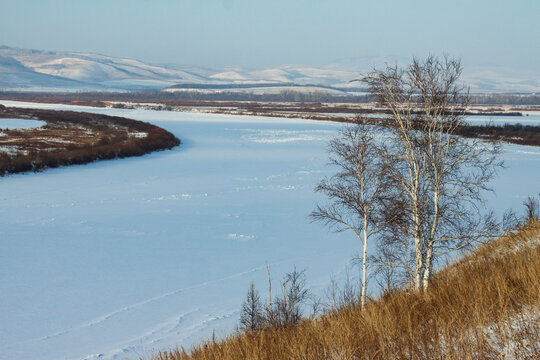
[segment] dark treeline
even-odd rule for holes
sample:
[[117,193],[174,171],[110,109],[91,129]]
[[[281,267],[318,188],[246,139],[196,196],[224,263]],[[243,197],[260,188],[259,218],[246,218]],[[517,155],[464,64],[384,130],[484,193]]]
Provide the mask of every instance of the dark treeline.
[[471,95],[471,103],[474,104],[497,105],[540,105],[540,95],[534,94],[487,94],[483,95]]
[[[192,91],[188,89],[219,89],[223,87],[232,88],[248,88],[254,85],[194,85],[190,84],[189,88],[185,85],[177,85],[176,88],[180,91],[168,92],[156,90],[151,90],[127,92],[101,92],[97,91],[83,92],[64,92],[52,93],[5,91],[0,91],[0,99],[6,99],[41,102],[69,102],[73,104],[84,104],[94,106],[105,106],[104,101],[117,101],[150,102],[154,101],[169,102],[186,100],[199,101],[253,101],[276,102],[317,102],[340,103],[367,103],[376,101],[371,95],[364,94],[348,95],[333,95],[324,91],[319,91],[307,93],[294,90],[284,90],[276,94],[256,94],[248,92],[229,92],[223,91],[212,93],[205,93],[197,91]],[[534,94],[479,94],[471,96],[471,104],[482,105],[540,105],[540,95]],[[272,87],[268,83],[265,87]],[[292,86],[282,84],[279,86]]]
[[78,92],[40,93],[14,92],[10,91],[0,92],[0,99],[6,99],[26,101],[47,102],[62,102],[69,101],[73,104],[85,102],[121,101],[144,102],[153,102],[158,101],[162,102],[178,100],[223,101],[256,101],[279,102],[329,102],[352,103],[365,103],[374,101],[369,95],[350,95],[336,96],[324,91],[320,91],[307,93],[291,90],[284,90],[277,94],[256,94],[248,92],[227,92],[205,93],[194,91],[190,91],[186,89],[186,91],[167,92],[155,90],[128,92]]
[[[519,124],[512,124],[507,123],[500,125],[461,125],[455,129],[454,134],[469,138],[478,138],[495,141],[501,141],[521,145],[540,146],[540,126],[525,125]],[[364,121],[368,123],[376,123],[385,127],[385,120],[370,118],[358,118],[349,122]],[[422,124],[418,123],[417,129],[422,129]]]
[[476,138],[478,137],[493,140],[497,140],[522,145],[540,146],[540,126],[536,126],[517,124],[504,124],[502,125],[468,125],[457,128],[455,133],[462,136],[470,138]]
[[[169,149],[180,144],[180,140],[171,133],[161,128],[145,122],[119,117],[88,113],[77,112],[13,108],[6,108],[0,105],[0,118],[27,118],[43,120],[47,123],[46,128],[54,129],[54,133],[62,134],[63,128],[79,128],[81,132],[88,130],[93,130],[94,134],[99,134],[94,142],[77,144],[69,143],[58,149],[48,149],[30,148],[26,153],[22,153],[12,156],[4,152],[0,154],[0,175],[29,171],[40,171],[47,168],[53,168],[65,165],[83,164],[99,160],[140,156],[154,151]],[[145,137],[129,137],[128,132],[147,133]],[[36,129],[24,130],[24,133],[30,133]],[[8,136],[10,131],[4,131]]]
[[[469,138],[479,138],[487,140],[502,141],[519,145],[540,146],[540,126],[539,126],[506,123],[501,125],[461,125],[455,129],[454,134]],[[359,121],[383,126],[387,126],[386,120],[382,119],[358,117],[359,118],[345,119],[343,122],[355,123]],[[417,129],[422,129],[422,124],[418,123]]]

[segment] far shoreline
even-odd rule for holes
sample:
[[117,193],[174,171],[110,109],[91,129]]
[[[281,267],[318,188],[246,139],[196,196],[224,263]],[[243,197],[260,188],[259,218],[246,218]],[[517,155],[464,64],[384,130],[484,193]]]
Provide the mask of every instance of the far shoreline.
[[159,127],[149,123],[116,116],[84,112],[8,107],[0,104],[0,118],[15,119],[22,121],[41,121],[45,124],[39,127],[15,128],[6,128],[1,130],[0,143],[0,176],[31,171],[38,172],[46,169],[112,159],[140,156],[156,151],[171,149],[180,145],[180,140],[171,133]]
[[[287,102],[229,101],[188,100],[184,99],[166,100],[155,98],[137,98],[135,94],[109,94],[105,93],[93,94],[94,98],[83,95],[79,98],[74,94],[36,94],[22,93],[18,96],[0,96],[0,100],[47,104],[84,106],[96,108],[137,109],[159,111],[188,112],[246,116],[254,116],[335,122],[342,123],[354,123],[360,121],[384,126],[384,116],[389,112],[385,109],[378,107],[376,103],[321,103]],[[485,140],[500,141],[511,144],[530,146],[540,146],[540,125],[505,124],[497,125],[492,124],[484,125],[467,124],[460,127],[456,130],[456,134],[469,138],[480,138]],[[540,105],[478,105],[472,105],[466,116],[508,116],[509,118],[540,114]],[[346,116],[340,114],[352,114]]]

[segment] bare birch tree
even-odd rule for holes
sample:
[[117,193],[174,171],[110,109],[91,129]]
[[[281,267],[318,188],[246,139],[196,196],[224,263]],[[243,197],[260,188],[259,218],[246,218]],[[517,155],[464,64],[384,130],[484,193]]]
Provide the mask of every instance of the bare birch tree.
[[391,114],[386,124],[388,131],[384,152],[389,167],[386,172],[396,186],[387,196],[393,200],[385,206],[387,216],[383,246],[383,258],[378,259],[387,265],[400,267],[416,289],[426,288],[433,273],[434,261],[450,253],[463,248],[492,234],[495,228],[491,216],[482,214],[483,192],[489,190],[489,183],[500,164],[497,157],[499,145],[476,139],[465,139],[455,135],[456,129],[463,125],[466,111],[469,104],[468,90],[458,82],[462,69],[459,61],[446,58],[442,60],[431,56],[424,61],[414,59],[411,65],[404,69],[397,66],[371,72],[363,81],[382,106],[390,110]]
[[330,204],[326,206],[317,205],[317,209],[309,215],[313,220],[322,222],[336,231],[351,230],[358,238],[362,244],[362,273],[360,303],[363,309],[366,302],[367,264],[368,241],[371,236],[381,230],[382,223],[379,218],[382,197],[388,184],[385,172],[387,165],[381,156],[375,137],[376,129],[374,125],[367,125],[361,121],[356,124],[342,129],[337,137],[331,141],[329,147],[330,163],[338,167],[338,172],[334,176],[322,180],[315,190],[324,193],[330,200]]

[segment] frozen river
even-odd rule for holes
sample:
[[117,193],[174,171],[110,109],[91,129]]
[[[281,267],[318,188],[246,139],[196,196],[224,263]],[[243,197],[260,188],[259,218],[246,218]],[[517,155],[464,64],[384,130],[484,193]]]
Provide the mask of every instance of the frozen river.
[[0,129],[27,129],[41,127],[47,123],[43,121],[23,119],[7,118],[0,118]]
[[[149,357],[152,352],[180,345],[188,346],[216,332],[218,336],[232,331],[238,319],[239,309],[250,282],[254,280],[262,295],[266,294],[266,261],[270,265],[275,282],[294,266],[307,269],[308,284],[320,295],[332,276],[341,277],[350,258],[361,247],[350,233],[332,234],[319,224],[311,224],[307,216],[321,198],[313,194],[313,187],[333,170],[327,166],[326,143],[341,125],[316,121],[138,110],[102,109],[58,105],[28,104],[24,106],[99,112],[148,121],[172,132],[184,142],[177,148],[140,157],[101,162],[0,178],[0,359],[98,359]],[[497,196],[490,198],[490,204],[498,208],[518,207],[528,194],[537,194],[540,188],[540,148],[506,145],[504,155],[507,165],[496,182]],[[22,105],[14,102],[1,101],[5,106]]]

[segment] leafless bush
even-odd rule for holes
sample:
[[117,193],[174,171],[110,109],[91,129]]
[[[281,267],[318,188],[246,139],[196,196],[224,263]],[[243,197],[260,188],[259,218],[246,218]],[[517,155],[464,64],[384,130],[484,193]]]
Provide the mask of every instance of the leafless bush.
[[306,286],[305,273],[305,269],[298,272],[296,268],[291,272],[286,274],[281,282],[281,296],[276,296],[267,310],[267,324],[272,327],[277,327],[293,325],[297,325],[302,318],[302,308],[306,303],[309,298],[310,293]]
[[540,208],[538,200],[539,199],[532,196],[529,196],[526,201],[523,202],[524,207],[525,205],[526,211],[526,221],[529,222],[536,220],[539,220],[540,214]]
[[[305,270],[298,271],[295,267],[292,272],[285,274],[281,282],[281,294],[272,298],[272,284],[269,270],[269,296],[263,308],[259,293],[255,288],[254,283],[251,283],[245,300],[242,305],[240,317],[240,329],[249,332],[264,328],[278,328],[298,325],[303,318],[303,309],[311,298],[311,294],[306,285]],[[317,301],[314,301],[315,313],[317,306]]]
[[240,317],[240,329],[246,331],[254,331],[262,328],[265,324],[265,320],[264,315],[263,308],[259,294],[255,287],[254,283],[252,282],[249,289],[245,300],[242,305]]
[[325,292],[326,302],[326,311],[337,311],[346,308],[358,306],[359,300],[361,304],[361,287],[356,286],[352,280],[348,268],[346,271],[345,278],[342,285],[334,278],[332,278]]

